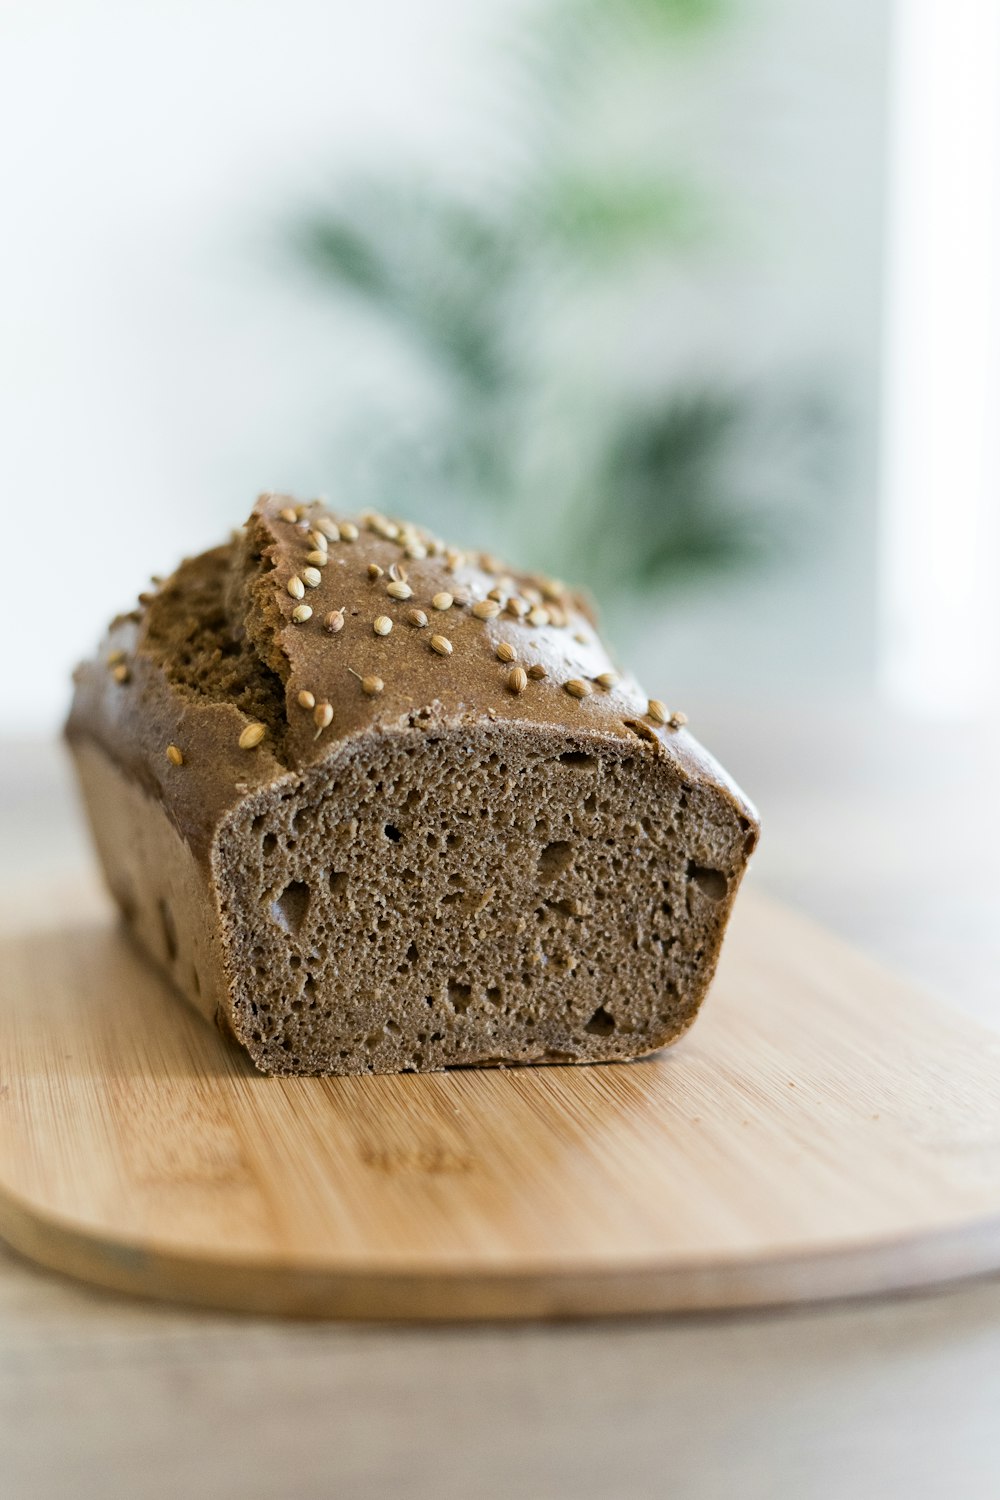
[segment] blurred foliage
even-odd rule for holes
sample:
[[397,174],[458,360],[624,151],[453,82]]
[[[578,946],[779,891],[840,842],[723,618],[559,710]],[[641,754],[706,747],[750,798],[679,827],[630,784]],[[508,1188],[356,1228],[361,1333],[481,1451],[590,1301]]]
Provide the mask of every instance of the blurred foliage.
[[[667,169],[654,104],[662,73],[687,46],[703,45],[725,18],[724,0],[539,0],[524,16],[504,53],[517,119],[497,127],[522,145],[476,190],[423,176],[358,175],[340,185],[334,200],[296,225],[295,247],[329,290],[354,301],[390,335],[411,381],[406,396],[368,398],[341,436],[342,449],[364,453],[362,501],[532,558],[604,590],[641,583],[652,588],[673,574],[743,562],[779,543],[790,518],[822,483],[832,450],[830,409],[821,394],[678,386],[676,375],[629,367],[627,338],[657,313],[645,305],[656,277],[711,243],[718,210],[680,163]],[[607,150],[600,123],[624,92],[641,135]]]

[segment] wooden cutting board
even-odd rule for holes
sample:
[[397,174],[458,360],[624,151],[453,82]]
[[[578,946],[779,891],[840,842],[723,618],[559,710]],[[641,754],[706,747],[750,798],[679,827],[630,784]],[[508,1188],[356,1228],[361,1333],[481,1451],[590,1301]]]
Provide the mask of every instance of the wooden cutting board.
[[911,1288],[1000,1267],[1000,1038],[913,991],[811,923],[748,892],[741,899],[715,987],[694,1030],[674,1050],[632,1065],[325,1080],[264,1079],[174,996],[119,931],[103,898],[87,883],[20,894],[24,919],[0,938],[0,1235],[43,1265],[122,1291],[258,1312],[355,1318],[462,1319],[746,1307]]

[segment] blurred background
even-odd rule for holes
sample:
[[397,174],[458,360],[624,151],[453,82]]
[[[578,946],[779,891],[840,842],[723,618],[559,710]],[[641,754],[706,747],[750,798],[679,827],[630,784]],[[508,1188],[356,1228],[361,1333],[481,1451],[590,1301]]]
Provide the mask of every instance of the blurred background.
[[[154,573],[227,534],[265,487],[398,513],[586,584],[599,598],[614,643],[667,703],[682,708],[765,805],[780,887],[823,889],[857,927],[864,907],[843,872],[825,876],[822,791],[839,786],[841,834],[864,842],[880,800],[902,799],[896,824],[865,856],[902,880],[928,819],[903,816],[928,786],[972,784],[957,730],[940,758],[938,727],[980,723],[996,713],[1000,636],[997,426],[1000,332],[994,268],[1000,261],[1000,6],[982,0],[423,0],[354,5],[304,0],[24,0],[0,8],[0,370],[7,611],[16,644],[5,653],[0,733],[41,736],[61,723],[72,664]],[[958,904],[991,844],[955,851],[967,878],[945,896]],[[867,803],[850,786],[854,761],[866,766]],[[902,743],[919,758],[908,777],[899,771]]]
[[[64,707],[69,665],[152,572],[228,533],[264,487],[327,494],[337,505],[385,507],[587,583],[603,602],[613,635],[668,698],[730,683],[748,691],[870,676],[876,607],[877,443],[887,101],[887,6],[863,0],[433,0],[356,5],[242,0],[39,0],[2,8],[4,387],[7,500],[26,547],[37,523],[73,539],[46,568],[70,611],[32,620],[35,644],[2,708],[13,724],[55,724]],[[35,586],[19,567],[15,602],[31,611]]]

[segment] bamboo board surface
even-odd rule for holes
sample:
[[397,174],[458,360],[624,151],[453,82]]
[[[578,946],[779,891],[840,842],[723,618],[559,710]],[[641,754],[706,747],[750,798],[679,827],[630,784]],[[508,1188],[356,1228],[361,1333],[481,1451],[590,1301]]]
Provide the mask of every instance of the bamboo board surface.
[[19,901],[32,920],[6,923],[0,942],[0,1236],[42,1264],[123,1291],[217,1306],[291,1315],[420,1319],[586,1315],[779,1304],[927,1285],[1000,1268],[1000,1037],[913,991],[804,918],[749,892],[741,897],[714,988],[694,1029],[673,1049],[632,1065],[480,1071],[328,1080],[263,1078],[175,996],[121,933],[97,890],[51,886]]

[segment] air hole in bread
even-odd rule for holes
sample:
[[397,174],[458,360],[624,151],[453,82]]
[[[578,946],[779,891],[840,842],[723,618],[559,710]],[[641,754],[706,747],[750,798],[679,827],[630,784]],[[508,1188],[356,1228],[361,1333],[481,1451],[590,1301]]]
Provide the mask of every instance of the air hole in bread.
[[447,985],[448,999],[454,1011],[458,1014],[464,1014],[468,1009],[472,1000],[472,990],[470,985],[454,980],[449,980]]
[[565,840],[556,840],[548,844],[543,848],[539,857],[539,873],[542,879],[551,880],[568,870],[572,863],[572,846],[570,842]]
[[687,868],[687,880],[698,888],[710,901],[717,902],[725,898],[728,891],[728,880],[721,870],[699,865],[693,861],[688,861]]
[[740,825],[746,836],[744,840],[744,851],[747,858],[751,856],[757,845],[759,838],[759,831],[746,817],[740,817]]
[[394,825],[387,823],[384,827],[383,831],[386,838],[392,842],[398,843],[402,836],[400,830]]
[[580,902],[573,898],[547,900],[544,904],[545,907],[564,916],[574,918],[584,914]]
[[295,879],[271,902],[271,916],[276,925],[294,935],[299,933],[306,919],[312,891],[307,883]]
[[573,751],[567,751],[559,755],[559,761],[563,766],[584,770],[590,770],[596,767],[596,757],[585,752]]
[[594,1013],[584,1026],[584,1031],[590,1035],[609,1036],[616,1028],[616,1022],[614,1018],[602,1005]]

